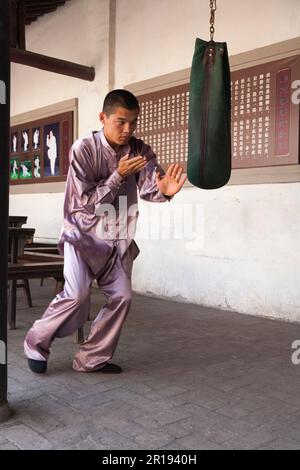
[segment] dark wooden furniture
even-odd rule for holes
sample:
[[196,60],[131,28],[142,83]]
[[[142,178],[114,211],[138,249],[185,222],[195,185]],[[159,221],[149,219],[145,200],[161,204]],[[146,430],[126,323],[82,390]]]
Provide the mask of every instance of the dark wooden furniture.
[[[31,228],[13,227],[8,227],[9,252],[8,260],[9,260],[8,266],[18,263],[18,258],[22,256],[24,251],[24,247],[26,243],[30,242],[33,238],[36,229]],[[15,328],[15,323],[10,321],[12,317],[11,312],[15,312],[16,308],[16,293],[17,285],[20,286],[20,284],[17,284],[17,280],[24,280],[22,285],[25,289],[26,294],[29,307],[32,306],[31,296],[30,291],[28,280],[26,277],[19,276],[18,278],[10,279],[8,276],[9,284],[9,294],[8,313],[9,327],[13,329]]]
[[[59,255],[59,251],[57,245],[49,244],[45,244],[33,243],[35,244],[25,247],[25,254],[29,251],[36,254],[42,253],[40,254],[46,254]],[[44,277],[42,277],[41,280],[40,285],[43,286]]]
[[[32,301],[29,282],[27,278],[22,280],[16,284],[16,288],[20,287],[24,289],[25,296],[27,301],[28,307],[32,307]],[[27,223],[28,216],[9,216],[9,227],[21,227]],[[10,262],[11,250],[11,242],[9,239],[9,252],[8,259]]]
[[21,227],[27,223],[27,216],[9,216],[9,227]]
[[[21,278],[26,280],[33,279],[41,279],[50,277],[56,279],[55,295],[63,289],[64,281],[63,270],[64,262],[63,257],[59,254],[57,246],[54,245],[34,243],[25,247],[24,251],[17,261],[17,263],[10,263],[8,267],[8,277],[11,282]],[[15,329],[16,325],[16,304],[13,300],[8,315],[9,329]],[[75,341],[80,344],[84,339],[84,330],[82,326],[75,334]]]
[[62,256],[58,255],[45,254],[26,251],[16,262],[9,263],[8,268],[8,278],[11,284],[10,293],[10,299],[8,317],[9,329],[16,329],[16,281],[19,279],[38,279],[46,277],[53,277],[56,281],[55,295],[62,290],[64,280],[63,275],[63,268],[64,262]]

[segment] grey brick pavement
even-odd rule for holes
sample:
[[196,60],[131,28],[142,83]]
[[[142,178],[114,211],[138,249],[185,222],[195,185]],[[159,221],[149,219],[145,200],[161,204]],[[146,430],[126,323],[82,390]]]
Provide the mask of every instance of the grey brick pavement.
[[[34,308],[25,308],[22,293],[18,292],[17,330],[9,332],[9,400],[13,413],[11,419],[0,426],[0,449],[240,449],[300,449],[300,367],[291,363],[291,343],[300,337],[300,325],[253,317],[186,304],[136,295],[113,361],[125,368],[123,374],[116,376],[76,373],[71,368],[72,358],[77,346],[71,337],[55,341],[46,376],[36,376],[29,371],[22,350],[23,338],[31,323],[40,316],[52,297],[53,281],[48,279],[43,287],[31,280]],[[103,299],[97,290],[93,288],[92,309],[95,315]]]

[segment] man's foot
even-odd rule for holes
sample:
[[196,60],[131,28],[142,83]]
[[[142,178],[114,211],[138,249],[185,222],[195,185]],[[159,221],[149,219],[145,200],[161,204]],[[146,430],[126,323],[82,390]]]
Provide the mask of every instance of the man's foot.
[[40,374],[45,373],[47,369],[47,361],[36,360],[30,359],[28,357],[28,365],[31,371],[35,373]]
[[104,367],[96,371],[99,372],[111,374],[117,374],[122,372],[122,368],[119,366],[115,364],[110,363],[106,363]]

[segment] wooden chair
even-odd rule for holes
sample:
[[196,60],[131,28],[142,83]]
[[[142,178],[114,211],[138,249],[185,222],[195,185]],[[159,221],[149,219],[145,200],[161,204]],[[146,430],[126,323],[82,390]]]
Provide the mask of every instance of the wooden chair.
[[[9,251],[8,262],[8,266],[12,265],[16,265],[18,262],[18,258],[22,256],[24,251],[24,245],[32,240],[36,229],[31,228],[13,227],[9,227],[8,230]],[[31,295],[29,285],[28,278],[24,277],[25,278],[20,277],[11,279],[8,276],[9,284],[9,311],[15,311],[16,307],[16,289],[21,285],[17,283],[17,280],[23,280],[22,285],[25,289],[28,306],[32,306]],[[13,322],[11,327],[14,328]]]
[[[16,288],[23,288],[26,300],[27,300],[28,307],[32,307],[32,300],[29,282],[28,279],[25,279],[16,284]],[[20,228],[27,223],[27,216],[9,216],[9,227],[13,228]],[[10,261],[11,259],[11,246],[9,246],[8,260]],[[11,243],[10,240],[9,243]]]

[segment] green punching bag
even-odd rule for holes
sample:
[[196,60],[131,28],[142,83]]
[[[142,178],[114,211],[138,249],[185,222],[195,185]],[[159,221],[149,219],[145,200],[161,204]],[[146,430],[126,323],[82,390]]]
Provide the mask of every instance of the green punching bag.
[[216,189],[222,187],[228,182],[231,172],[231,90],[230,73],[227,46],[225,42],[213,42],[213,30],[214,10],[211,10],[211,41],[207,42],[198,38],[196,40],[190,79],[189,114],[189,128],[188,151],[187,173],[189,181],[194,185],[203,189]]

